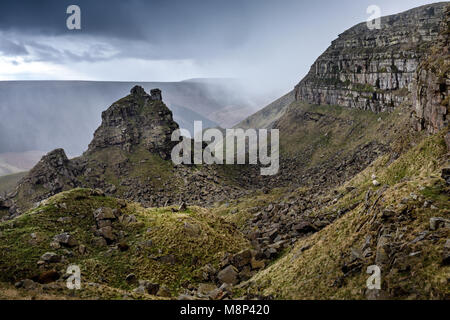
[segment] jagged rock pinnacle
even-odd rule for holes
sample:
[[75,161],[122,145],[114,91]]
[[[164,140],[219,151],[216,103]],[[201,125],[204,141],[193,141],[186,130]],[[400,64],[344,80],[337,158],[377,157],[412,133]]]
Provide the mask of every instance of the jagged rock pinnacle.
[[112,106],[102,113],[102,124],[95,132],[93,140],[89,146],[88,153],[94,152],[107,147],[117,146],[125,151],[130,152],[135,147],[139,145],[143,146],[150,152],[159,154],[162,158],[167,159],[170,155],[173,144],[171,141],[171,135],[174,130],[178,129],[178,125],[174,122],[172,113],[162,101],[162,94],[160,89],[151,89],[151,95],[147,94],[141,86],[136,86],[131,89],[130,95],[114,103]]
[[151,99],[155,101],[162,101],[162,93],[160,89],[152,89],[151,92]]
[[146,93],[144,89],[140,86],[134,86],[130,91],[131,95],[133,95],[135,97],[141,97],[146,95]]

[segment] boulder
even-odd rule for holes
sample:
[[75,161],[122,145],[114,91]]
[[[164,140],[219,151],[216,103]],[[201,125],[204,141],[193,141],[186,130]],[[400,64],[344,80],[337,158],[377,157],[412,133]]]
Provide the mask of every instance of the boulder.
[[197,291],[198,294],[203,295],[207,295],[212,291],[218,288],[213,284],[207,283],[201,283],[198,288]]
[[79,253],[83,255],[84,254],[86,253],[86,246],[81,244],[80,246],[79,244],[78,251]]
[[123,215],[119,217],[119,222],[125,225],[131,224],[132,223],[136,223],[137,221],[136,217],[133,215]]
[[151,100],[156,101],[162,101],[162,94],[161,90],[156,88],[157,89],[151,89],[150,92],[151,96]]
[[130,247],[129,246],[126,242],[122,241],[118,244],[118,249],[122,252],[129,250]]
[[114,215],[113,209],[105,207],[102,207],[94,211],[94,218],[97,220],[115,220],[116,218],[115,213]]
[[207,281],[214,281],[217,271],[211,264],[208,264],[201,268],[201,276],[202,280]]
[[108,226],[104,227],[103,227],[98,230],[99,234],[108,242],[111,242],[115,240],[116,238],[116,236],[114,235],[112,227]]
[[107,245],[107,243],[105,239],[101,237],[97,237],[93,239],[93,244],[98,247],[103,247]]
[[302,221],[294,225],[293,229],[299,233],[304,233],[315,232],[316,230],[316,229],[310,222],[306,221]]
[[131,273],[126,276],[126,279],[125,279],[128,284],[134,284],[138,283],[138,282],[137,278],[135,274]]
[[15,287],[18,288],[22,288],[26,290],[33,290],[37,288],[38,287],[37,283],[32,280],[28,279],[25,279],[20,281],[16,283],[15,282]]
[[430,229],[434,231],[438,230],[440,228],[445,226],[445,227],[450,225],[450,221],[447,220],[443,218],[437,217],[432,217],[430,220]]
[[56,242],[64,246],[71,247],[75,247],[78,243],[76,239],[71,235],[68,233],[66,232],[55,236],[53,239]]
[[176,264],[178,261],[176,257],[174,255],[170,254],[168,255],[162,256],[158,258],[158,262],[159,261],[162,263],[172,265]]
[[252,277],[253,275],[252,270],[251,272],[251,267],[248,265],[247,265],[240,271],[239,276],[240,281],[246,281]]
[[61,261],[61,256],[53,252],[47,252],[43,254],[40,259],[45,262],[48,263],[57,263]]
[[238,283],[238,272],[235,267],[234,267],[230,265],[225,268],[218,273],[217,277],[220,283],[226,283],[234,285]]
[[241,269],[245,266],[250,264],[252,260],[253,255],[250,249],[246,249],[246,250],[241,251],[233,256],[231,260],[231,262],[236,268]]
[[60,274],[55,270],[51,270],[43,272],[37,277],[37,282],[41,284],[46,284],[54,282],[60,278]]
[[97,223],[97,227],[100,228],[111,226],[112,226],[112,224],[111,220],[98,220]]
[[160,288],[160,285],[158,284],[152,283],[146,280],[140,280],[139,283],[139,287],[144,287],[146,292],[151,295],[156,295],[158,292]]
[[165,286],[161,286],[158,291],[156,295],[162,297],[170,298],[172,295],[170,289]]
[[180,205],[178,209],[178,211],[185,211],[187,210],[187,206],[185,202],[183,201]]

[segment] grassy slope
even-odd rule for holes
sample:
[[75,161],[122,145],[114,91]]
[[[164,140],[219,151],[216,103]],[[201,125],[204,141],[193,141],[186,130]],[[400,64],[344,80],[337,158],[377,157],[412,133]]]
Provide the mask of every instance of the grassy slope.
[[[363,200],[369,189],[380,190],[371,185],[371,175],[375,173],[379,178],[380,182],[389,186],[369,214],[363,203],[329,226],[309,238],[301,239],[292,250],[277,262],[256,276],[252,280],[254,287],[262,288],[264,294],[271,294],[277,298],[296,299],[363,299],[365,292],[365,282],[368,276],[365,272],[368,265],[374,264],[374,256],[364,261],[362,270],[346,278],[343,286],[337,287],[332,284],[343,275],[341,268],[351,248],[359,248],[364,241],[366,235],[370,235],[376,240],[379,226],[394,226],[404,234],[395,241],[408,244],[402,249],[411,252],[420,252],[419,256],[405,258],[405,262],[411,269],[406,272],[395,267],[382,272],[383,289],[391,293],[409,293],[402,298],[448,298],[448,277],[450,268],[440,266],[441,252],[445,239],[449,236],[448,229],[435,232],[440,233],[439,241],[427,240],[413,244],[407,242],[416,238],[419,233],[429,229],[429,219],[436,216],[449,217],[449,190],[439,175],[446,149],[442,134],[426,139],[395,161],[389,164],[386,156],[382,157],[346,185],[355,187],[354,192],[349,192],[343,187],[338,191],[346,195],[334,205],[323,209],[322,213],[329,211],[336,212],[338,208]],[[396,221],[388,223],[382,220],[381,213],[386,206],[394,209]],[[409,196],[412,192],[419,195],[418,199],[405,205],[401,200]],[[433,202],[437,209],[423,208],[424,200]],[[370,199],[370,203],[374,203],[377,197],[375,193]],[[306,246],[312,246],[309,250],[301,251]],[[374,252],[376,243],[371,245]]]
[[[174,181],[173,165],[171,161],[164,161],[158,156],[149,152],[142,147],[139,147],[131,153],[127,153],[118,147],[110,147],[92,153],[87,155],[88,160],[91,165],[92,170],[91,176],[100,176],[104,177],[105,181],[110,184],[115,185],[119,191],[119,195],[129,188],[120,185],[122,176],[117,170],[118,164],[126,162],[128,170],[127,178],[134,178],[155,188],[159,187],[162,181],[166,181],[174,184],[178,181]],[[86,182],[82,176],[80,179],[83,183]],[[105,169],[102,168],[106,164]]]
[[[296,102],[291,104],[282,117],[275,123],[280,130],[281,154],[293,158],[300,162],[306,169],[318,165],[326,165],[337,158],[352,154],[357,147],[373,141],[386,145],[391,145],[395,152],[402,153],[405,144],[409,143],[408,138],[411,134],[399,128],[407,128],[408,114],[400,110],[395,113],[387,114],[376,114],[372,112],[335,106],[323,106],[311,105],[300,102]],[[259,193],[254,194],[250,197],[229,201],[215,208],[215,212],[242,227],[247,220],[252,218],[253,209],[266,207],[269,203],[280,201],[289,202],[291,198],[299,198],[308,190],[304,188],[298,189],[293,193],[289,193],[286,188],[278,188],[272,190],[269,194]],[[321,120],[317,121],[302,119],[305,113],[314,114],[313,118]]]
[[276,121],[283,115],[287,108],[294,100],[294,92],[292,91],[287,94],[273,102],[261,110],[257,112],[235,126],[235,128],[251,129],[270,128],[273,124]]
[[369,111],[348,108],[337,106],[321,106],[306,104],[302,102],[296,102],[289,106],[284,116],[277,121],[276,126],[281,131],[280,146],[282,154],[295,157],[302,156],[308,154],[312,157],[307,160],[309,166],[318,164],[336,156],[336,154],[347,155],[354,151],[357,147],[369,142],[375,141],[382,144],[387,144],[401,134],[402,128],[406,128],[407,117],[405,112],[400,109],[395,113],[376,114]]
[[[87,247],[87,253],[81,255],[76,248],[72,250],[73,256],[66,255],[66,261],[52,267],[62,271],[71,263],[80,265],[84,282],[95,282],[115,289],[128,291],[134,288],[126,284],[125,277],[132,272],[140,279],[146,279],[166,286],[175,294],[179,291],[183,283],[196,283],[199,269],[209,263],[217,266],[225,252],[235,253],[248,246],[248,243],[233,226],[204,209],[193,207],[184,212],[173,213],[171,208],[159,209],[144,209],[136,204],[101,196],[95,196],[90,189],[75,189],[57,195],[47,200],[44,204],[12,221],[0,224],[1,235],[0,248],[0,281],[10,283],[21,279],[33,277],[40,272],[36,263],[42,254],[49,251],[64,254],[64,249],[52,250],[49,245],[54,236],[62,232],[70,232],[79,242]],[[122,210],[125,214],[135,214],[137,222],[127,226],[116,222],[114,228],[119,232],[123,232],[124,237],[121,241],[129,245],[130,249],[124,252],[94,244],[94,234],[91,228],[94,224],[93,211],[100,207],[120,208],[126,205]],[[166,255],[174,255],[178,261],[172,265],[161,262],[157,258]],[[198,235],[190,235],[185,226],[185,222],[199,230]],[[70,223],[57,222],[59,217],[70,217]],[[152,240],[152,245],[148,247],[142,246],[142,242]],[[31,238],[31,233],[36,233],[36,241]],[[89,290],[84,297],[89,298]]]

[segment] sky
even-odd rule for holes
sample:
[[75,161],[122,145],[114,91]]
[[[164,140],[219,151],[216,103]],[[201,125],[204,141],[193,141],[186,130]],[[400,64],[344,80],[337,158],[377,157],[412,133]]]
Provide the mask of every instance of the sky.
[[[314,61],[340,33],[358,23],[366,21],[370,15],[366,11],[370,5],[379,5],[382,15],[398,13],[434,1],[410,0],[326,0],[305,1],[301,0],[122,0],[60,0],[48,1],[2,0],[0,4],[0,80],[90,80],[113,81],[179,81],[192,78],[236,78],[254,92],[267,95],[269,99],[278,97],[292,89],[308,71]],[[66,12],[68,5],[78,5],[81,10],[81,30],[68,30],[65,20],[70,16]]]

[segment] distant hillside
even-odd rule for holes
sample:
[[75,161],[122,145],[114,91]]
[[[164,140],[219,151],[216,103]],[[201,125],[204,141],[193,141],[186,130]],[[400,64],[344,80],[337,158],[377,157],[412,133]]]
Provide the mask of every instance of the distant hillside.
[[0,197],[3,197],[9,193],[13,191],[17,184],[20,180],[22,178],[26,175],[26,172],[18,172],[20,173],[11,174],[3,176],[0,176]]
[[27,151],[29,152],[11,153],[13,152],[4,153],[0,153],[0,176],[8,175],[14,173],[26,171],[32,168],[40,159],[44,154],[43,152],[39,151]]
[[283,115],[289,105],[295,101],[294,91],[292,91],[287,94],[273,102],[261,110],[254,114],[249,117],[235,126],[238,128],[242,128],[246,129],[251,128],[271,128],[276,121]]
[[[128,93],[130,88],[137,84],[148,90],[159,87],[163,93],[163,97],[174,114],[174,119],[182,127],[193,131],[193,120],[202,120],[205,126],[224,126],[236,123],[255,111],[251,103],[241,94],[237,95],[236,85],[232,80],[212,79],[193,79],[188,81],[176,82],[146,82],[142,83],[128,82],[47,81],[6,81],[0,82],[0,114],[4,115],[0,119],[0,152],[21,152],[31,150],[40,150],[47,151],[60,147],[65,148],[69,155],[75,156],[85,150],[96,128],[101,123],[100,115],[105,105],[109,105]],[[229,112],[226,117],[221,117],[220,112],[232,108],[239,108],[240,112]]]

